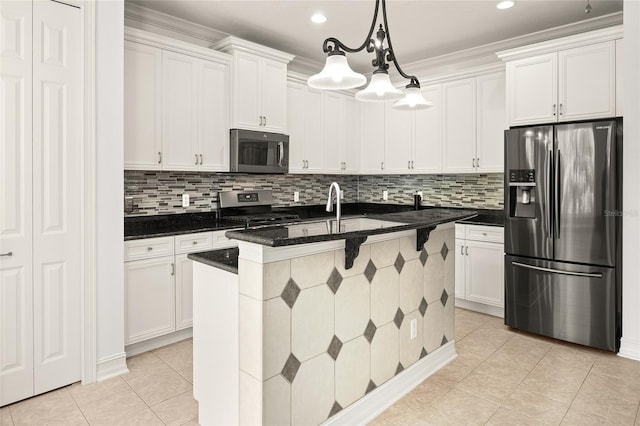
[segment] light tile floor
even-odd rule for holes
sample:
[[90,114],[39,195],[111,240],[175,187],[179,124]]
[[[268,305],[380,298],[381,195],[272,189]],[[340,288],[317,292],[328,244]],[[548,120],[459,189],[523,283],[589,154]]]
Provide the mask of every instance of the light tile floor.
[[[376,426],[489,424],[494,425],[640,425],[640,362],[631,361],[608,353],[512,330],[504,326],[500,319],[456,308],[456,346],[458,358],[428,379],[369,424]],[[85,386],[76,384],[2,408],[0,412],[0,426],[25,425],[197,425],[197,403],[192,397],[192,341],[189,339],[160,349],[130,358],[128,362],[130,373],[101,383]]]

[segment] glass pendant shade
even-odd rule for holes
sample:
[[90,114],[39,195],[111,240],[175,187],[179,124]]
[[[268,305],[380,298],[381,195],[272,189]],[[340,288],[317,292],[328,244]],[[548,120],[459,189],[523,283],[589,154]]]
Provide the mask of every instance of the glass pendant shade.
[[330,90],[343,90],[356,88],[366,84],[366,76],[355,72],[349,67],[345,54],[334,54],[328,56],[324,67],[321,72],[308,78],[307,84],[312,88]]
[[425,99],[422,94],[418,87],[409,87],[405,89],[405,97],[392,105],[393,109],[406,111],[427,109],[433,107],[433,103]]
[[384,72],[374,72],[374,73],[368,86],[364,89],[356,93],[355,98],[360,101],[373,102],[395,101],[404,97],[404,91],[394,87],[391,83],[388,73]]

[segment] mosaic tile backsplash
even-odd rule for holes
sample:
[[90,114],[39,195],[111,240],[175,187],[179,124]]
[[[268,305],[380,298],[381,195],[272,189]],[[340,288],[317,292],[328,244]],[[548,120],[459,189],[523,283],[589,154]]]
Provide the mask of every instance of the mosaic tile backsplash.
[[[417,191],[423,191],[423,204],[431,206],[503,209],[503,174],[455,175],[367,175],[363,176],[349,175],[266,175],[158,171],[124,171],[125,197],[133,197],[133,211],[125,212],[125,216],[133,216],[211,211],[216,209],[219,191],[234,190],[273,189],[276,206],[288,206],[322,204],[326,202],[329,185],[336,180],[344,192],[344,203],[365,202],[400,204],[413,204],[413,194]],[[181,205],[184,192],[190,195],[190,207],[184,209]],[[293,191],[300,191],[300,202],[293,202]],[[382,201],[382,190],[388,190],[388,201]]]

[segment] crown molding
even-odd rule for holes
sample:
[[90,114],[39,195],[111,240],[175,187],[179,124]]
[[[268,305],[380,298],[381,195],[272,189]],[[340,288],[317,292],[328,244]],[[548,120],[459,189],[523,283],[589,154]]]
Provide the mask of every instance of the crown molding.
[[218,42],[213,44],[211,48],[227,53],[233,53],[238,51],[242,51],[267,58],[276,60],[287,63],[294,59],[294,55],[256,43],[233,36],[228,36]]
[[307,57],[296,56],[292,62],[288,65],[288,69],[292,70],[292,71],[307,75],[312,75],[317,73],[324,67],[323,63],[306,58]]
[[543,54],[549,53],[582,46],[592,44],[623,38],[623,25],[611,27],[592,31],[532,44],[522,47],[496,52],[497,56],[504,61],[508,61]]
[[229,35],[229,34],[195,23],[170,15],[140,6],[129,1],[125,1],[125,18],[145,24],[152,25],[167,30],[182,34],[182,35],[201,40],[210,44],[218,41]]

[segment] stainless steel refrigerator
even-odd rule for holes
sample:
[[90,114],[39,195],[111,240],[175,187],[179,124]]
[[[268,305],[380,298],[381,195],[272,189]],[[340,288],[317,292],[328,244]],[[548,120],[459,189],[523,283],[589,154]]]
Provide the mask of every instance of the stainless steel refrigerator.
[[571,342],[617,352],[621,333],[621,162],[622,122],[614,120],[510,129],[505,133],[505,325]]

